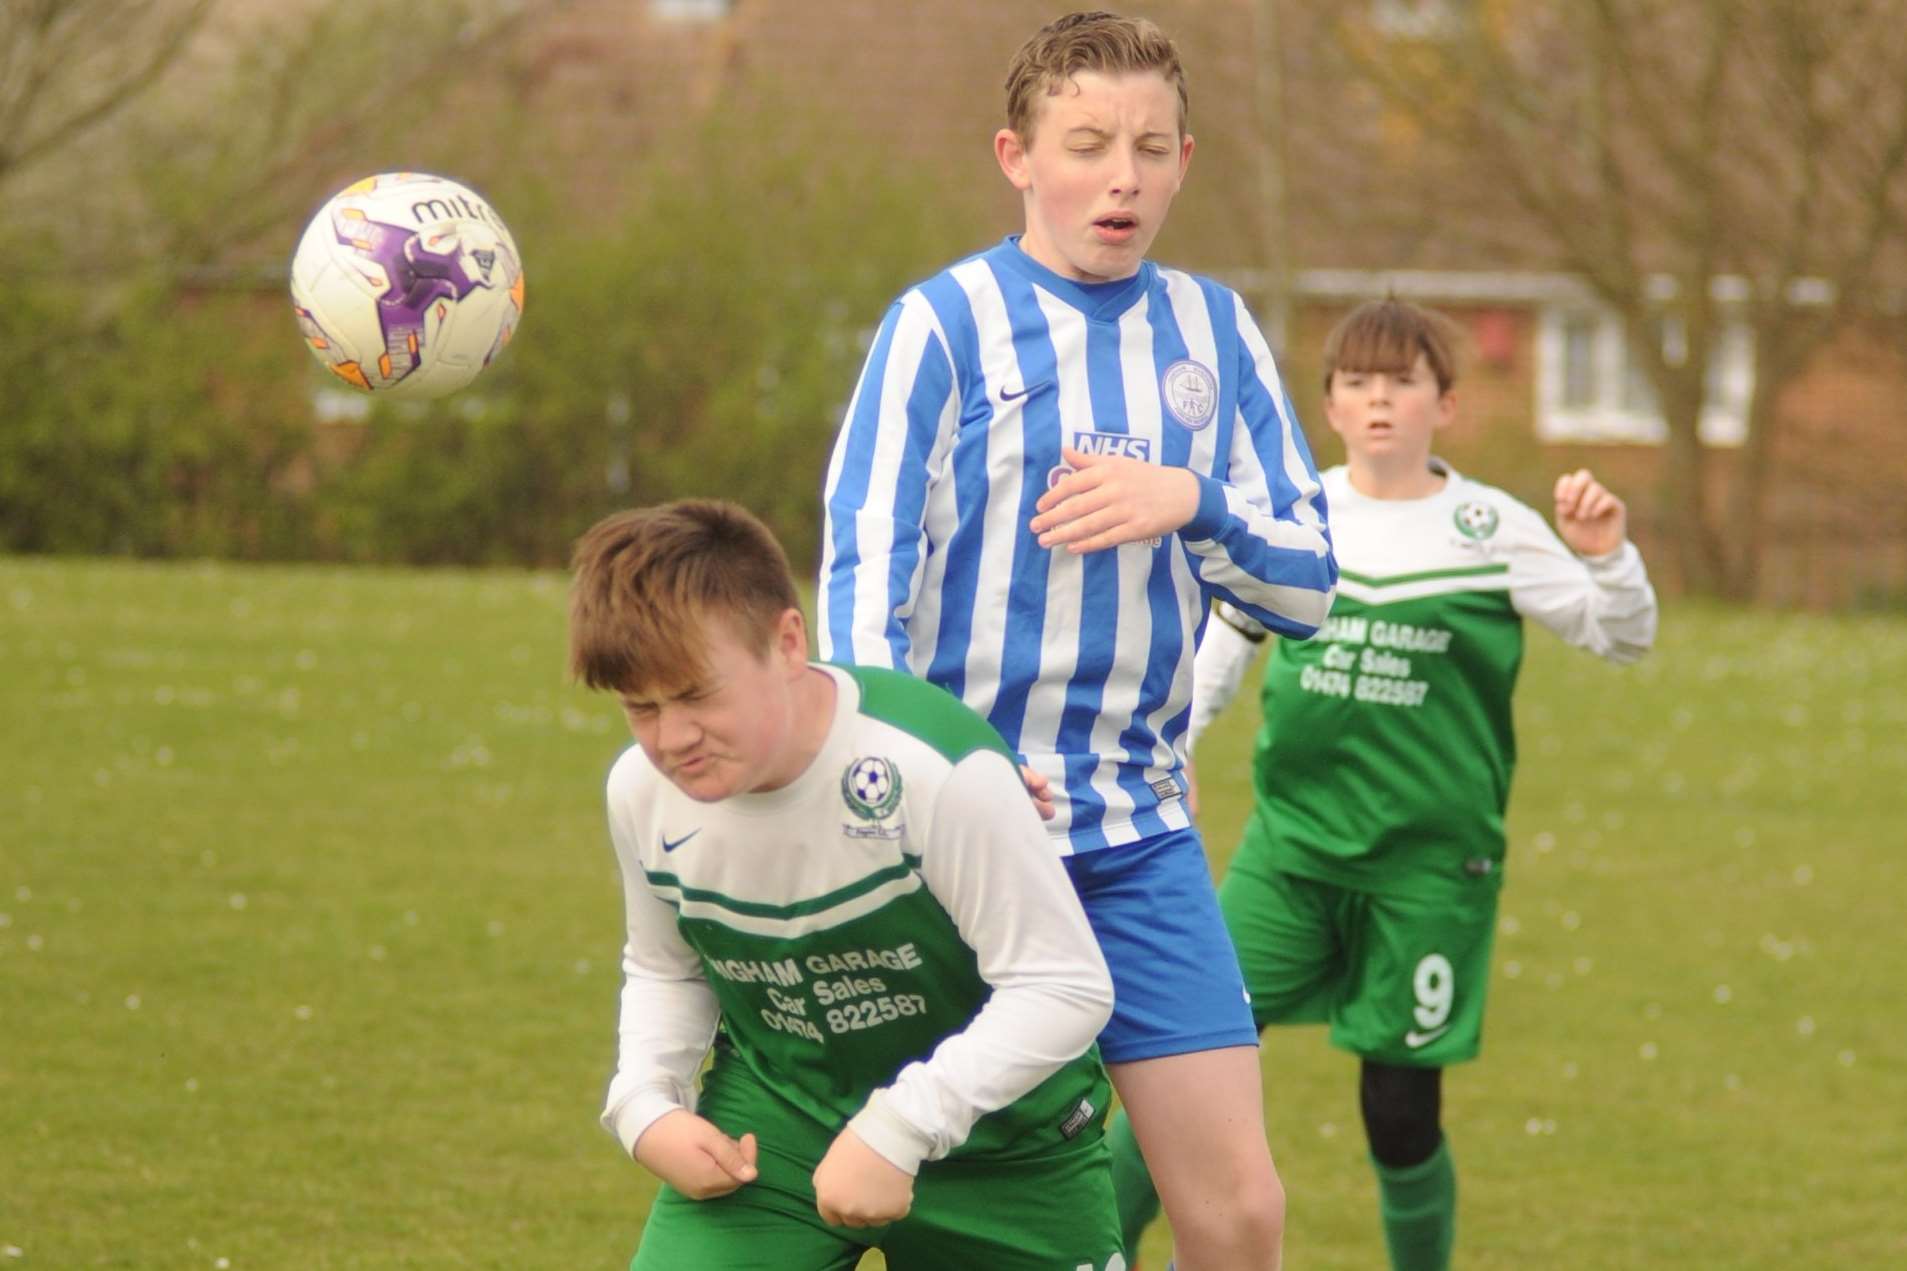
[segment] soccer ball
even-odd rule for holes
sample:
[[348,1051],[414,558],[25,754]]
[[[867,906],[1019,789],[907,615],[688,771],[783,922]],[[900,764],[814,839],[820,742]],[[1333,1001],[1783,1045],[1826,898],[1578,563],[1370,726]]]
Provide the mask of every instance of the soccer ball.
[[396,173],[367,177],[348,186],[323,204],[303,233],[291,262],[291,293],[299,326],[315,357],[338,378],[360,390],[390,397],[436,397],[468,385],[511,339],[523,307],[524,283],[519,252],[505,223],[479,195],[456,182],[422,173]]

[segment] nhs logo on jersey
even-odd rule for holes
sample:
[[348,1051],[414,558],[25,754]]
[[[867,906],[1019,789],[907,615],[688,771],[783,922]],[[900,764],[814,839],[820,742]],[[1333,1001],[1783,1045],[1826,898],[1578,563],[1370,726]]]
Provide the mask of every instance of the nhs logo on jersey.
[[1090,431],[1074,433],[1071,447],[1085,454],[1109,456],[1124,456],[1146,462],[1152,461],[1152,444],[1150,438],[1138,436]]

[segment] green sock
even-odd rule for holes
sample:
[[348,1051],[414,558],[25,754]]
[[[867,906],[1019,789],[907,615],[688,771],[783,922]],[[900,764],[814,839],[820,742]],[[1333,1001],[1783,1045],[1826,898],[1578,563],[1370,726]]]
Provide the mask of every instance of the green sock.
[[1396,1170],[1372,1159],[1379,1185],[1381,1217],[1393,1271],[1448,1271],[1454,1238],[1457,1182],[1447,1140],[1442,1140],[1431,1157],[1415,1165]]
[[1125,1257],[1129,1263],[1136,1259],[1142,1233],[1160,1211],[1160,1203],[1125,1112],[1121,1109],[1115,1115],[1107,1130],[1106,1139],[1111,1155],[1111,1168],[1114,1190],[1120,1217]]

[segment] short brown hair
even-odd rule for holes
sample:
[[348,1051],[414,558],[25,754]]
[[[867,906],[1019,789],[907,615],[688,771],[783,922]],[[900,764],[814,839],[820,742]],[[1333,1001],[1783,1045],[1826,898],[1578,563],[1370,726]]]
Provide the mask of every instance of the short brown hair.
[[577,540],[572,559],[573,578],[570,607],[570,668],[590,688],[629,693],[676,689],[695,684],[708,672],[708,661],[700,642],[704,624],[723,618],[742,645],[765,657],[782,614],[800,603],[785,553],[769,529],[742,506],[714,500],[682,500],[608,515]]
[[1460,339],[1454,322],[1443,314],[1390,297],[1383,300],[1364,302],[1339,322],[1326,339],[1323,358],[1323,387],[1328,394],[1334,373],[1341,371],[1394,374],[1410,369],[1421,351],[1437,380],[1440,394],[1450,391],[1459,376],[1456,352]]
[[1179,101],[1179,133],[1184,133],[1189,114],[1189,100],[1185,76],[1174,44],[1154,23],[1145,19],[1126,18],[1102,11],[1072,13],[1043,27],[1019,49],[1010,62],[1005,83],[1008,127],[1028,143],[1032,138],[1038,96],[1053,96],[1078,73],[1088,71],[1111,74],[1156,70],[1176,89]]

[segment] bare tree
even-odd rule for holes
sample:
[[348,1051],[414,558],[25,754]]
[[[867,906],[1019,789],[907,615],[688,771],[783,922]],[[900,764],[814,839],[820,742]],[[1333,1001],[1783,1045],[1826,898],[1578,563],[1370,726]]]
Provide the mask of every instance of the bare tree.
[[[216,79],[168,102],[165,110],[127,129],[145,203],[160,206],[160,238],[151,251],[199,272],[241,266],[262,240],[272,241],[298,222],[334,184],[378,171],[424,167],[484,150],[484,136],[472,136],[498,113],[499,60],[527,20],[527,9],[513,0],[442,0],[427,6],[408,0],[332,0],[324,4],[289,5],[243,35],[220,62]],[[561,9],[568,0],[544,0],[543,16]],[[395,31],[401,38],[367,38]]]
[[[9,267],[99,278],[125,277],[127,263],[203,278],[208,270],[245,269],[268,242],[274,259],[283,255],[278,239],[307,212],[325,186],[385,168],[422,166],[451,152],[483,149],[473,134],[493,115],[508,78],[492,73],[531,13],[521,0],[275,0],[269,5],[218,4],[216,0],[0,0],[0,228],[38,232],[40,245]],[[458,109],[435,109],[445,98],[491,96]],[[570,0],[541,0],[538,16],[557,14]]]
[[[1627,324],[1634,358],[1647,374],[1667,424],[1667,523],[1690,585],[1738,596],[1751,595],[1763,551],[1780,423],[1776,402],[1823,343],[1851,319],[1874,310],[1882,276],[1907,237],[1902,198],[1907,155],[1907,4],[1900,0],[1811,0],[1808,4],[1717,0],[1589,0],[1568,6],[1523,0],[1446,0],[1421,38],[1401,40],[1370,22],[1371,6],[1342,6],[1336,32],[1358,76],[1419,127],[1428,144],[1451,148],[1511,199],[1554,256]],[[1754,337],[1755,376],[1742,455],[1729,483],[1710,479],[1715,458],[1698,435],[1717,337],[1730,319],[1744,321]]]
[[149,90],[178,61],[191,39],[204,25],[214,0],[0,0],[0,186],[21,169],[82,139]]

